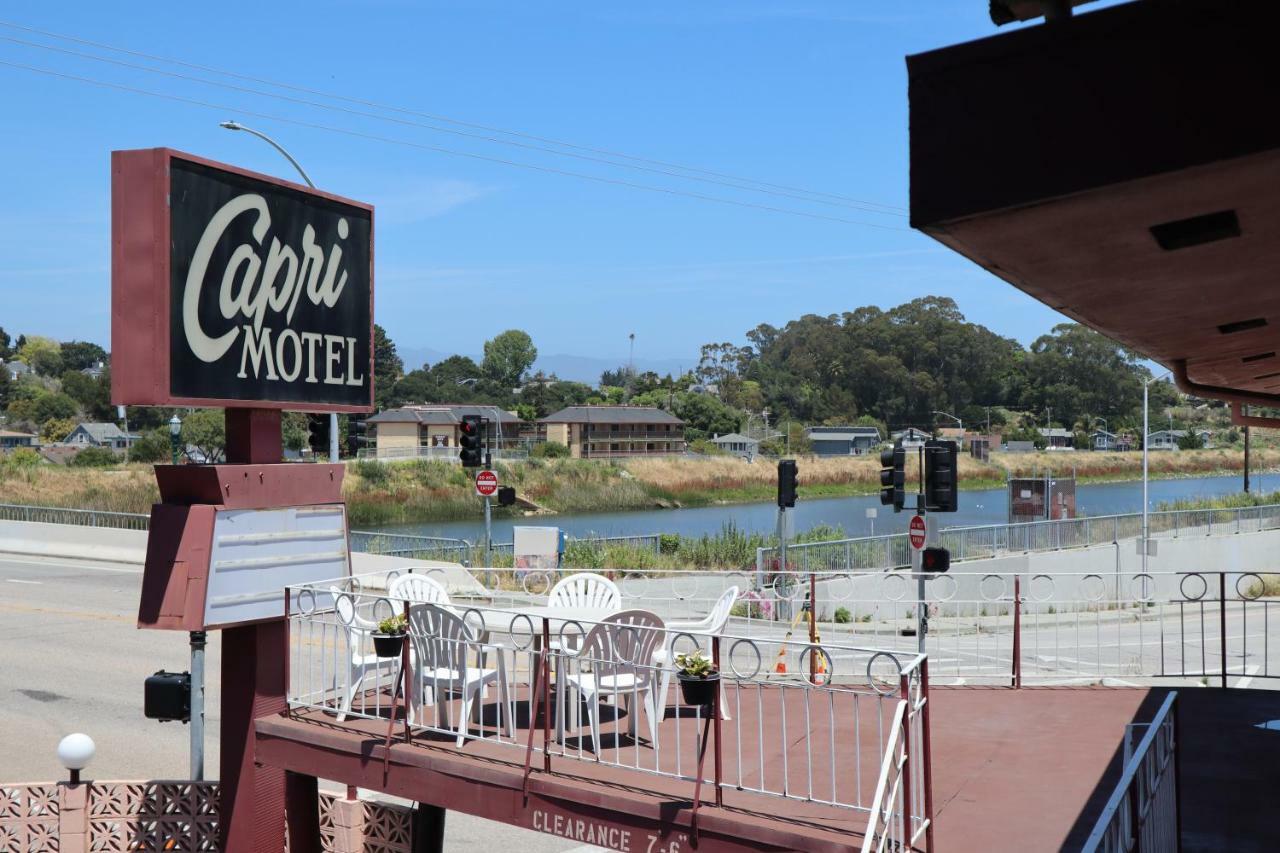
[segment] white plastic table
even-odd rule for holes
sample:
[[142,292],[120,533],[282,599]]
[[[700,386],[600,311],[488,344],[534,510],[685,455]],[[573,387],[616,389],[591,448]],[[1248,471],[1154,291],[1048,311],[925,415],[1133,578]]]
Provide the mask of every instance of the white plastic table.
[[485,630],[492,634],[519,635],[533,635],[536,645],[540,645],[544,618],[547,622],[552,642],[557,642],[566,626],[571,637],[588,634],[594,625],[621,611],[617,608],[590,608],[540,605],[503,609],[476,609],[465,615],[468,621],[475,621],[474,614],[478,614],[483,621]]

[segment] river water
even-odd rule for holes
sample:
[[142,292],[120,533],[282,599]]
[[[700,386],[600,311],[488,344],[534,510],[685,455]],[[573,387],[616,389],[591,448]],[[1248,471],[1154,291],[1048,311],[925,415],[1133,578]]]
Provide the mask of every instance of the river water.
[[[554,525],[577,537],[677,533],[692,537],[717,532],[729,522],[747,531],[773,532],[776,528],[776,506],[773,502],[703,507],[494,519],[494,542],[511,541],[513,525]],[[822,523],[841,527],[852,537],[905,530],[905,520],[895,519],[892,510],[881,506],[877,495],[852,497],[799,500],[794,511],[794,530],[798,532]],[[1141,482],[1125,482],[1077,486],[1077,507],[1079,515],[1100,516],[1141,511]],[[1149,495],[1152,509],[1167,501],[1231,495],[1241,490],[1241,476],[1150,480]],[[1006,522],[1007,502],[1004,489],[960,492],[960,509],[944,520],[945,526],[963,526]],[[478,504],[476,520],[386,526],[387,531],[480,540],[484,535]],[[1276,488],[1280,481],[1270,482],[1276,475],[1253,475],[1251,487],[1259,493],[1266,487]],[[876,509],[877,518],[867,518],[867,509]]]

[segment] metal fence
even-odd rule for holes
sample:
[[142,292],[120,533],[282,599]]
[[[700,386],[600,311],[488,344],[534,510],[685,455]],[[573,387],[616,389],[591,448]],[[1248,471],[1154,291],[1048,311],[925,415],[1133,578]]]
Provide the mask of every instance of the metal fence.
[[[1142,519],[1141,513],[1119,515],[942,529],[938,544],[951,550],[953,560],[992,558],[1003,554],[1047,551],[1103,545],[1141,537]],[[787,545],[787,568],[800,571],[875,571],[905,567],[911,563],[906,533],[819,542]],[[1173,538],[1255,532],[1280,528],[1280,504],[1253,507],[1164,511],[1148,513],[1149,535],[1154,538]],[[757,550],[757,571],[777,569],[780,558],[776,546]]]
[[[368,577],[289,587],[289,704],[325,725],[342,724],[397,741],[447,738],[459,745],[478,740],[509,749],[526,760],[526,772],[549,770],[553,762],[587,761],[633,772],[681,780],[717,799],[726,788],[870,815],[886,761],[893,765],[898,794],[880,800],[881,814],[900,825],[902,839],[916,839],[930,827],[926,661],[923,656],[837,643],[815,646],[803,640],[753,638],[733,634],[696,638],[648,611],[629,610],[604,622],[456,599],[437,608],[405,601],[371,589]],[[686,703],[671,667],[675,654],[707,646],[720,667],[719,715]],[[407,613],[408,639],[395,658],[374,655],[370,637],[378,621],[396,613]],[[910,746],[887,752],[890,735],[906,738]],[[400,718],[394,708],[405,694],[409,712]]]
[[1170,692],[1150,724],[1138,724],[1146,731],[1131,755],[1127,755],[1120,780],[1082,849],[1086,853],[1128,853],[1132,851],[1176,851],[1181,849],[1180,796],[1178,761],[1181,734],[1177,722],[1177,692]]
[[0,504],[0,520],[11,521],[65,524],[116,529],[147,530],[149,526],[149,515],[141,514],[7,504]]

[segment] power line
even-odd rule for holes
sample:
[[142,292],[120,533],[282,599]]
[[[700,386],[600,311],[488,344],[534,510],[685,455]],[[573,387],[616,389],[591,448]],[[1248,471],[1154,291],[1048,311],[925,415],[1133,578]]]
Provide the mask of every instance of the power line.
[[0,65],[84,84],[136,94],[288,124],[300,127],[487,162],[640,190],[789,215],[907,233],[908,229],[732,199],[583,173],[452,149],[297,119],[179,96],[18,63],[0,60]]
[[806,202],[853,209],[882,215],[897,216],[902,215],[846,203],[811,198],[801,195],[752,187],[720,180],[681,174],[670,170],[623,163],[603,158],[560,151],[543,146],[496,138],[476,133],[435,126],[415,121],[399,119],[370,112],[335,106],[318,102],[168,71],[82,52],[0,35],[0,40],[12,43],[167,77],[331,111],[473,139],[597,163],[663,175],[683,180],[689,180]]
[[[0,26],[158,62],[165,63],[282,89],[377,109],[515,137],[570,149],[739,182],[782,191],[832,199],[864,211],[886,215],[905,215],[905,209],[899,206],[864,200],[834,193],[763,181],[671,162],[636,156],[613,150],[581,145],[551,138],[394,106],[373,101],[336,94],[161,56],[0,20]],[[58,48],[27,42],[33,46],[53,50]],[[99,61],[112,62],[104,58],[79,54]],[[155,73],[167,73],[156,69],[134,66]],[[743,190],[764,192],[757,188],[739,186]],[[212,81],[198,80],[211,85],[224,85]],[[429,128],[441,132],[453,132],[440,128]],[[488,140],[501,144],[511,144],[500,140]],[[565,156],[573,156],[566,152],[553,152]],[[267,93],[257,93],[270,97],[280,97]],[[637,167],[614,163],[625,168]],[[688,174],[685,179],[698,180]],[[805,200],[821,203],[817,198]],[[333,108],[323,105],[314,105],[323,108]]]

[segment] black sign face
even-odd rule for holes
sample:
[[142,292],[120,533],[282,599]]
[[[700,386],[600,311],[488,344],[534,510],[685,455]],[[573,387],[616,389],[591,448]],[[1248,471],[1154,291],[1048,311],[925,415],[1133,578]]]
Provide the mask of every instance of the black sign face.
[[296,402],[329,405],[369,405],[371,398],[371,258],[372,218],[369,210],[177,158],[170,161],[170,393],[175,397],[246,401]]

